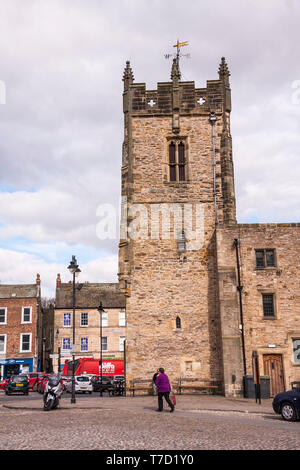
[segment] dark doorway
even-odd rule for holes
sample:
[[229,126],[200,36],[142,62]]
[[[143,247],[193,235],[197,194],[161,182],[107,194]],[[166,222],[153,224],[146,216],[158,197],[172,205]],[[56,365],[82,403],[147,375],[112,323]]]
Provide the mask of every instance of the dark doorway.
[[6,365],[5,368],[4,375],[8,378],[13,375],[18,375],[19,373],[19,365],[17,364],[9,364],[11,365]]
[[264,374],[270,376],[270,396],[274,396],[277,394],[285,391],[283,367],[282,355],[277,355],[263,355],[264,369]]

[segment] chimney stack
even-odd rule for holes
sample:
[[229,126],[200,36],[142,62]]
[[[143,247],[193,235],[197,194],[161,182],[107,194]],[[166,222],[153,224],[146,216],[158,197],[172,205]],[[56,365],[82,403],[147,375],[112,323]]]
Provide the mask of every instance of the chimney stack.
[[60,288],[61,286],[61,280],[59,272],[57,275],[56,284],[56,288]]

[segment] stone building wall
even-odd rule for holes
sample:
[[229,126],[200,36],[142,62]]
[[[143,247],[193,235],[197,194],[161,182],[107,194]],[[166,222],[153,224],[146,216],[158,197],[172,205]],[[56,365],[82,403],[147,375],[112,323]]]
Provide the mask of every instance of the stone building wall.
[[[126,324],[125,301],[124,294],[121,292],[117,283],[75,283],[75,347],[76,349],[75,358],[87,357],[100,358],[100,314],[98,309],[100,302],[104,310],[102,314],[102,337],[107,339],[107,350],[102,349],[102,358],[124,358],[124,353],[120,346],[120,337],[125,339],[126,335]],[[64,338],[69,338],[71,347],[73,342],[73,283],[61,283],[60,273],[56,280],[56,295],[54,315],[54,346],[53,351],[56,356],[53,360],[53,367],[56,371],[58,367],[58,356],[59,348],[61,348],[61,367],[66,360],[70,360],[72,355],[71,350],[63,349],[63,342]],[[82,350],[81,345],[81,338],[88,338],[88,350]],[[64,314],[69,314],[66,317],[66,322],[64,322]],[[87,314],[82,320],[82,314]]]
[[[100,358],[100,318],[99,313],[96,309],[88,308],[83,309],[76,309],[75,316],[75,335],[76,357],[89,357]],[[126,327],[119,325],[119,313],[122,309],[106,309],[108,320],[107,326],[102,326],[102,336],[107,338],[108,350],[103,352],[103,357],[123,357],[123,352],[119,350],[119,337],[125,337]],[[62,344],[63,338],[70,338],[71,342],[73,337],[72,318],[72,311],[67,309],[55,309],[54,316],[55,320],[54,343],[54,353],[57,354],[59,346],[63,351]],[[81,351],[80,346],[80,338],[88,338],[88,351]],[[64,313],[71,313],[71,326],[64,326]],[[88,313],[88,326],[81,326],[81,313]],[[54,367],[58,364],[56,360]]]
[[[219,227],[217,231],[219,283],[220,289],[221,320],[225,325],[222,329],[222,340],[224,345],[230,340],[238,345],[240,317],[239,312],[239,300],[237,295],[236,258],[236,252],[233,245],[235,237],[239,242],[239,255],[241,271],[242,297],[247,374],[252,374],[252,351],[258,351],[260,370],[262,375],[270,373],[264,366],[264,358],[271,355],[282,356],[285,389],[289,389],[292,381],[300,381],[300,363],[295,362],[293,352],[293,339],[300,339],[300,303],[299,286],[300,276],[299,272],[300,260],[300,224],[240,224],[236,226]],[[255,249],[275,249],[275,266],[257,270]],[[224,357],[224,368],[228,386],[232,388],[230,378],[238,369],[244,370],[237,362],[237,356],[232,354],[231,359]],[[264,317],[262,299],[263,293],[275,293],[275,316],[270,318]],[[241,374],[237,374],[237,383],[241,380]]]

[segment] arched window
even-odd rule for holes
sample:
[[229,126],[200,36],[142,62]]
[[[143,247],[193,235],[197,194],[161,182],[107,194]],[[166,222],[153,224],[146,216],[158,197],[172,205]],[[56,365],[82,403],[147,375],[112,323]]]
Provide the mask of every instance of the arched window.
[[185,147],[183,143],[184,142],[180,142],[178,146],[178,167],[179,181],[184,181],[185,179]]
[[186,181],[186,164],[185,145],[183,141],[179,140],[172,140],[169,145],[169,177],[170,181]]
[[181,328],[181,320],[179,316],[177,316],[176,319],[176,328],[179,329]]
[[176,147],[174,142],[171,142],[169,146],[169,159],[170,177],[170,181],[176,181]]

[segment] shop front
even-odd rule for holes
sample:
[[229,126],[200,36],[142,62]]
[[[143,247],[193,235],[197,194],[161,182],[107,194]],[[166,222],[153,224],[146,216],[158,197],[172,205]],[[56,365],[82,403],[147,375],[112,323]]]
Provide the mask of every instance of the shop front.
[[33,358],[26,358],[22,359],[18,358],[12,358],[10,359],[0,359],[0,374],[1,378],[8,378],[12,375],[18,375],[22,373],[26,373],[34,371],[33,370]]

